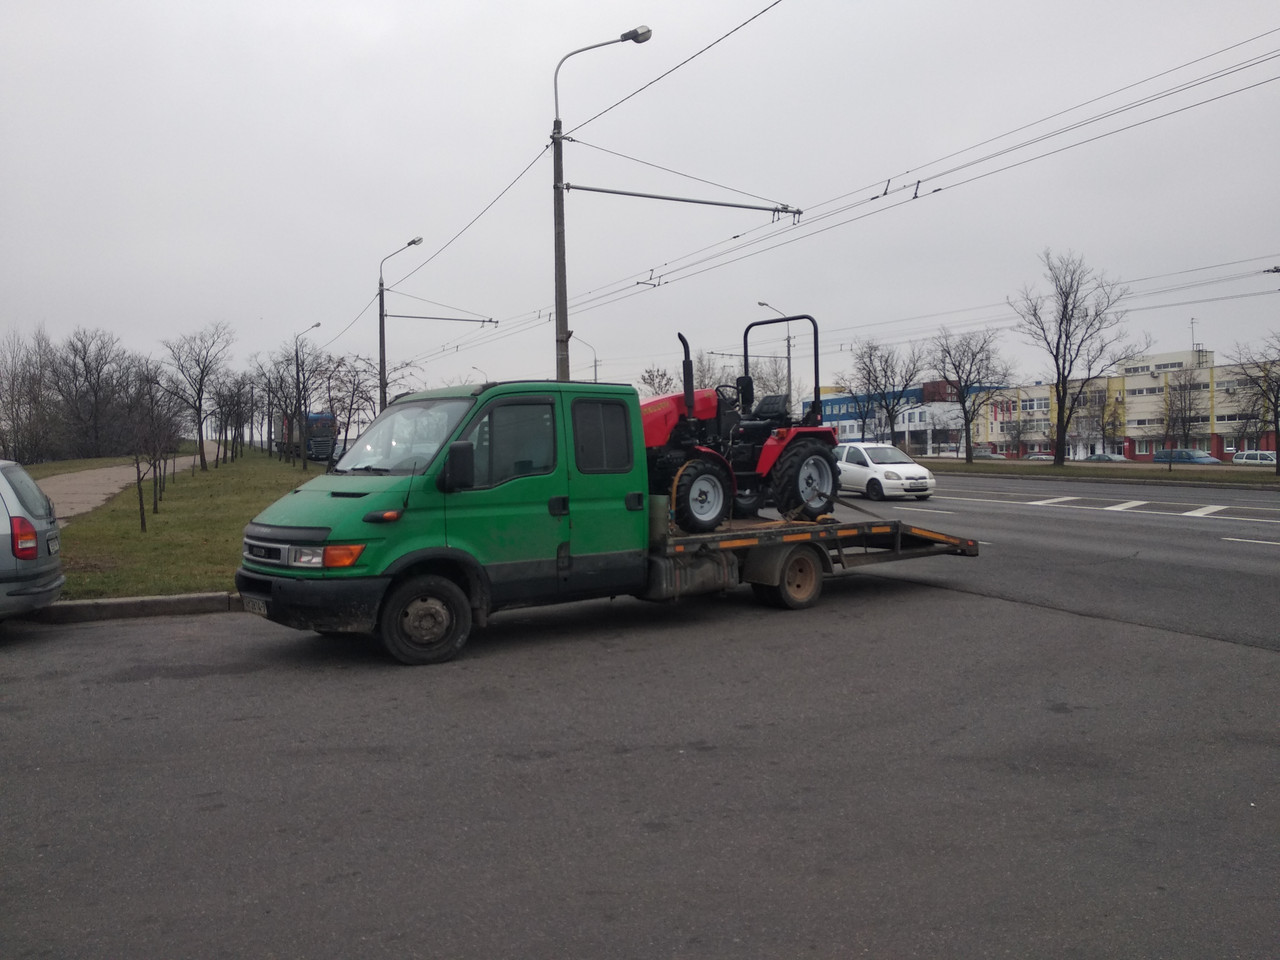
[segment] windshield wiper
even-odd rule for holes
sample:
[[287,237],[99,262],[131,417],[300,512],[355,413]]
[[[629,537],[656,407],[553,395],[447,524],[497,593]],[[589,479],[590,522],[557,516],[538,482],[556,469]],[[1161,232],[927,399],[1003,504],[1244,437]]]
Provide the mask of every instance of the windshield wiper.
[[390,472],[388,468],[369,465],[362,465],[351,468],[350,472],[366,472],[384,475]]

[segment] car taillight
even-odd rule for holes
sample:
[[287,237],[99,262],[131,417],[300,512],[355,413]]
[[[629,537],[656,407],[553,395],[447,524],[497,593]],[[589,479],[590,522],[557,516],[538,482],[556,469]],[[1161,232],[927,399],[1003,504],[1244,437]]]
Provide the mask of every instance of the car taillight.
[[11,542],[13,555],[20,560],[35,560],[38,555],[38,535],[30,521],[22,517],[11,517]]

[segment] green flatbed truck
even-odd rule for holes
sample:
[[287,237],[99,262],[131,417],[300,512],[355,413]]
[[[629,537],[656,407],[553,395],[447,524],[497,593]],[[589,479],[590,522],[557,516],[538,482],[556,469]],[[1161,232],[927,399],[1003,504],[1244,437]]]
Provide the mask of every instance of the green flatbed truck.
[[977,556],[977,542],[893,520],[729,520],[711,532],[688,535],[674,528],[668,498],[651,486],[639,397],[631,386],[572,382],[521,381],[462,386],[407,395],[389,405],[331,471],[284,495],[245,527],[243,561],[235,579],[245,610],[295,628],[326,633],[376,633],[392,657],[409,664],[442,662],[459,653],[475,624],[482,627],[496,610],[622,595],[663,602],[750,584],[758,598],[781,607],[804,608],[818,601],[824,577],[848,572],[864,564],[940,554]]

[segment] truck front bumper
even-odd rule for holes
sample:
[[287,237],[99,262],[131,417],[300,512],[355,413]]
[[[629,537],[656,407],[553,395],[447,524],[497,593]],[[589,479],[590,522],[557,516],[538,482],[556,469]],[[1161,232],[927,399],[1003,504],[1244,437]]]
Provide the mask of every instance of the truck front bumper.
[[292,628],[322,632],[372,633],[376,631],[380,604],[391,580],[387,577],[371,577],[344,579],[304,579],[261,573],[240,567],[235,576],[236,586],[246,610]]

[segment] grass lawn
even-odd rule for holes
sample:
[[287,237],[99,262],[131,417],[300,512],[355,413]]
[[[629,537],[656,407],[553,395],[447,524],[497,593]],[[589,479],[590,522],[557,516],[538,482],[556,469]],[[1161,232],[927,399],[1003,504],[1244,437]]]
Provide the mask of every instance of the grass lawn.
[[[324,466],[311,463],[305,475],[300,466],[283,463],[260,451],[249,451],[245,456],[202,473],[180,470],[169,482],[158,513],[151,513],[151,485],[144,481],[148,532],[141,532],[136,488],[132,484],[101,507],[72,518],[61,534],[63,566],[68,581],[62,597],[69,600],[207,592],[234,591],[234,575],[241,558],[243,527],[261,510],[291,488],[323,472]],[[91,466],[110,466],[110,462],[96,461]]]

